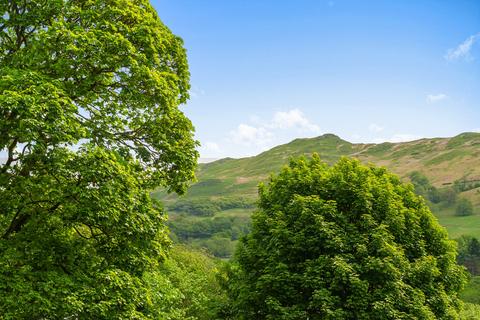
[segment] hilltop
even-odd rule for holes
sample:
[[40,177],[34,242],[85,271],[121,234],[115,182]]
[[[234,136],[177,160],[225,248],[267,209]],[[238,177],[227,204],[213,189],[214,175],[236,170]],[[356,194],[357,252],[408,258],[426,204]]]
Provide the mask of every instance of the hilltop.
[[[267,180],[270,173],[278,171],[292,157],[303,155],[308,156],[315,152],[320,154],[322,159],[331,164],[335,162],[342,156],[354,157],[365,163],[372,163],[379,166],[384,166],[404,179],[413,171],[421,171],[436,188],[452,184],[456,181],[461,180],[473,181],[480,180],[480,133],[472,133],[468,132],[449,138],[442,138],[422,139],[408,142],[394,143],[387,142],[379,144],[356,144],[348,142],[333,134],[327,134],[314,138],[296,139],[286,144],[277,146],[256,156],[237,159],[227,158],[204,164],[200,164],[197,171],[197,182],[190,187],[185,199],[203,198],[214,199],[224,197],[235,197],[256,198],[258,182]],[[158,192],[157,196],[168,203],[175,200],[176,196]],[[480,205],[480,197],[472,196],[475,205]]]

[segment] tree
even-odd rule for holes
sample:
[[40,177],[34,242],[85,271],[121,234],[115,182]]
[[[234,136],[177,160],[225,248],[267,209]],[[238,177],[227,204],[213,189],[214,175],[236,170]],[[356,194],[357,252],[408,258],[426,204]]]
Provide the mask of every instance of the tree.
[[428,179],[425,175],[418,171],[414,171],[409,174],[409,177],[414,187],[416,194],[423,196],[427,199],[433,203],[438,203],[442,201],[442,196],[438,189],[431,185],[430,181]]
[[258,210],[252,216],[252,230],[238,246],[230,273],[228,288],[232,303],[233,318],[242,319],[457,319],[460,302],[457,294],[465,282],[465,270],[455,263],[456,251],[454,242],[448,239],[446,231],[440,226],[422,199],[414,194],[412,185],[402,184],[399,179],[382,168],[362,166],[358,161],[344,158],[330,168],[315,155],[310,161],[303,158],[295,159],[277,175],[271,177],[268,186],[260,185]]
[[150,274],[153,278],[151,282],[155,293],[153,297],[155,303],[160,306],[158,313],[154,315],[153,319],[190,320],[212,320],[217,319],[217,315],[220,311],[227,300],[225,291],[220,285],[220,271],[221,261],[213,258],[201,252],[179,245],[174,245],[170,252],[168,259],[161,265],[161,272],[154,274]]
[[455,189],[450,187],[445,187],[447,188],[441,189],[440,196],[443,202],[444,201],[445,202],[445,206],[450,207],[448,206],[452,206],[456,203],[457,199],[457,193]]
[[458,255],[457,259],[458,263],[465,266],[469,272],[473,275],[480,275],[480,242],[477,238],[470,236],[466,236],[464,235],[458,239]]
[[150,198],[149,190],[158,186],[181,194],[193,177],[197,156],[192,124],[177,107],[188,99],[189,74],[185,51],[181,39],[172,34],[161,21],[147,0],[37,0],[15,1],[0,1],[0,150],[7,156],[0,168],[0,308],[3,319],[143,319],[154,313],[150,288],[144,275],[146,270],[154,270],[164,258],[169,243],[163,209]]
[[457,216],[465,216],[472,215],[473,213],[473,206],[469,199],[463,198],[461,198],[457,203],[455,212]]

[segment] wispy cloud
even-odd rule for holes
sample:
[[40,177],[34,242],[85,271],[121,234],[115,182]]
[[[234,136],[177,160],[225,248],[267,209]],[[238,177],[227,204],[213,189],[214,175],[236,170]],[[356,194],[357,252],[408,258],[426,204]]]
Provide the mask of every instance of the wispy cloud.
[[445,55],[445,59],[449,61],[452,61],[461,59],[465,60],[469,60],[473,59],[470,53],[471,50],[473,46],[480,38],[480,31],[479,33],[472,35],[469,37],[459,45],[457,47],[449,49]]
[[266,145],[271,141],[273,137],[273,133],[269,131],[263,127],[256,127],[241,123],[236,129],[231,131],[230,134],[231,140],[235,143],[240,144],[246,146],[262,146]]
[[[205,142],[201,144],[201,145],[198,150],[199,152],[201,157],[217,157],[221,155],[222,153],[222,149],[218,143],[210,141]],[[202,159],[199,161],[203,161]]]
[[377,124],[373,123],[369,125],[369,131],[377,133],[383,131],[384,129],[385,128]]
[[285,112],[276,112],[273,117],[272,121],[266,125],[266,127],[273,128],[285,129],[292,128],[297,128],[303,131],[306,131],[314,133],[320,133],[320,127],[310,122],[305,116],[301,110],[297,109],[293,109]]
[[312,134],[316,135],[321,134],[321,130],[319,126],[313,123],[305,116],[301,110],[296,108],[285,111],[275,112],[270,120],[265,121],[256,116],[252,116],[250,119],[251,124],[242,123],[236,128],[229,133],[229,141],[239,145],[248,146],[265,147],[273,144],[280,135],[291,135],[292,138],[298,136],[298,134]]
[[448,98],[448,95],[447,95],[443,93],[438,93],[440,94],[431,94],[427,95],[426,100],[427,103],[431,103],[430,104],[439,102]]

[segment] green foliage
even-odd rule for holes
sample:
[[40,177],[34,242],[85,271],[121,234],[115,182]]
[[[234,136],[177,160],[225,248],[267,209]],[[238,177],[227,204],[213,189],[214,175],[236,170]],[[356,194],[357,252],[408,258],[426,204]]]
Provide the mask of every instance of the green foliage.
[[455,210],[456,215],[461,216],[468,216],[473,214],[473,206],[470,200],[469,200],[465,198],[461,198],[457,203],[456,208],[456,212]]
[[362,166],[357,160],[343,159],[330,168],[315,155],[311,161],[302,158],[294,160],[277,175],[271,177],[268,186],[260,186],[259,209],[253,215],[252,232],[243,239],[238,247],[230,273],[228,288],[232,303],[232,314],[239,319],[458,319],[460,304],[458,293],[465,281],[465,272],[456,263],[455,243],[448,239],[446,231],[439,225],[422,199],[416,196],[410,186],[402,184],[399,179],[382,168]]
[[191,215],[200,216],[213,216],[216,212],[237,208],[253,208],[254,204],[253,201],[242,198],[223,198],[215,199],[203,198],[198,199],[181,199],[175,202],[173,205],[169,206],[169,209],[174,211],[186,213]]
[[480,181],[476,180],[468,180],[464,178],[465,179],[460,179],[455,181],[454,184],[454,189],[458,192],[462,192],[470,190],[477,188],[480,188]]
[[480,288],[480,276],[472,276],[470,280],[466,286],[462,291],[460,295],[460,298],[464,301],[470,303],[480,304],[480,294],[479,296]]
[[443,200],[441,193],[433,186],[430,183],[427,177],[418,171],[414,171],[410,173],[409,177],[411,181],[415,188],[415,192],[419,195],[424,197],[430,201],[434,203],[438,203]]
[[218,281],[220,274],[220,263],[212,258],[200,252],[192,250],[180,245],[175,245],[170,252],[169,256],[156,273],[147,273],[152,294],[152,304],[159,306],[155,314],[150,314],[152,319],[189,320],[211,320],[216,319],[216,315],[223,306],[226,300],[226,294]]
[[154,270],[164,258],[169,243],[163,209],[150,199],[149,190],[159,187],[180,193],[184,192],[193,175],[197,156],[192,124],[177,107],[188,98],[189,74],[183,42],[165,27],[147,0],[97,0],[87,1],[0,1],[0,151],[6,152],[8,160],[0,166],[0,308],[2,319],[145,319],[158,308],[152,303],[149,280],[145,275],[145,270]]
[[458,263],[465,266],[471,274],[476,275],[480,275],[480,242],[477,238],[470,236],[463,236],[458,239],[458,255],[457,259]]
[[444,205],[444,206],[448,207],[449,206],[453,206],[457,201],[457,192],[454,188],[448,187],[442,189],[438,192],[440,193],[440,198]]
[[220,211],[220,207],[211,201],[207,199],[196,199],[191,201],[185,200],[179,200],[173,205],[168,208],[173,211],[184,212],[190,215],[201,216],[213,216],[216,212]]
[[465,303],[461,312],[460,313],[460,319],[463,320],[476,320],[480,319],[480,305],[476,304],[469,303]]
[[248,217],[236,216],[231,216],[199,217],[195,217],[183,215],[173,216],[168,223],[171,229],[173,238],[180,243],[186,243],[196,247],[200,247],[204,248],[216,257],[227,258],[233,254],[234,248],[233,242],[248,232],[250,226]]

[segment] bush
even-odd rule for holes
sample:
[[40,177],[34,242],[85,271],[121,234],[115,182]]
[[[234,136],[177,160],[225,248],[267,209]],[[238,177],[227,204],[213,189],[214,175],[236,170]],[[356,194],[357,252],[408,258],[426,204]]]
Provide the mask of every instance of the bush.
[[411,186],[402,184],[399,179],[382,168],[362,166],[357,160],[342,159],[331,169],[315,155],[311,161],[301,158],[293,161],[276,176],[271,177],[269,185],[260,187],[259,209],[254,213],[251,233],[242,239],[231,267],[228,288],[231,301],[231,311],[234,319],[457,319],[461,303],[457,295],[466,280],[465,270],[456,264],[455,243],[448,239],[446,231],[440,226],[422,199],[415,195]]
[[455,212],[457,216],[468,216],[473,214],[473,206],[471,202],[467,199],[465,198],[461,198],[457,203]]

